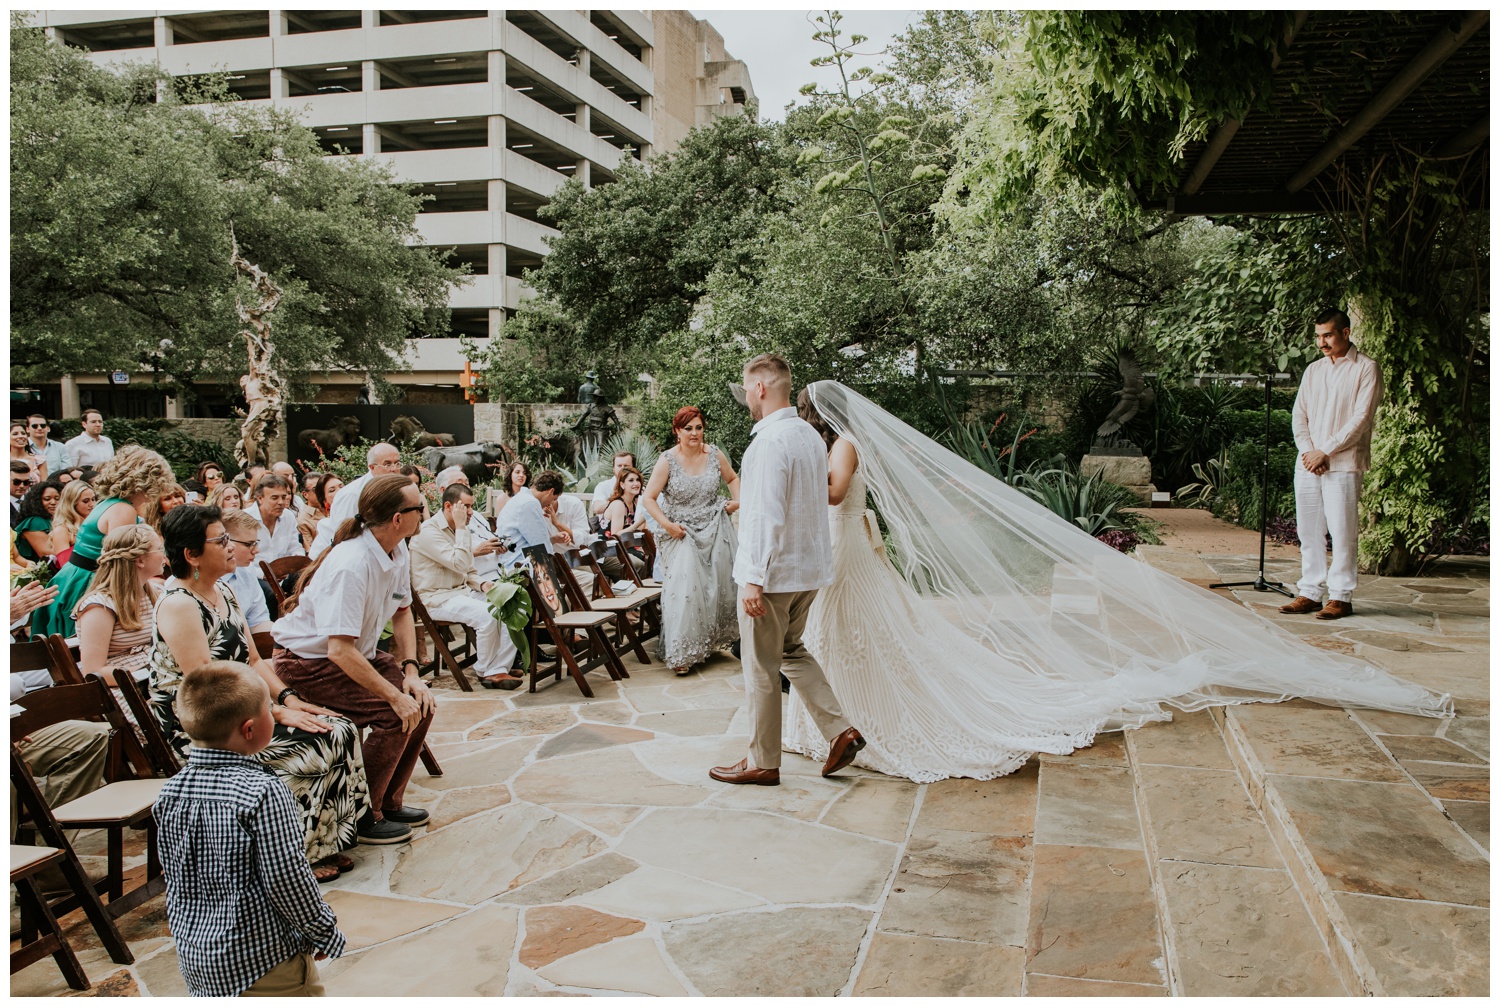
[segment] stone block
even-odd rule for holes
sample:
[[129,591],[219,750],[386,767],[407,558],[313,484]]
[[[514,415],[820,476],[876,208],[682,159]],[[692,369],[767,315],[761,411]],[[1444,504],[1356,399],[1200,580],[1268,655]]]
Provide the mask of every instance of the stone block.
[[853,991],[855,996],[893,996],[916,997],[955,996],[1016,996],[1020,994],[1024,964],[1024,951],[1021,947],[965,942],[876,931]]
[[1031,910],[1027,940],[1028,972],[1073,978],[1164,985],[1163,952],[1148,867],[1144,855],[1138,851],[1075,846],[1037,845],[1031,891]]
[[1086,454],[1081,460],[1079,466],[1080,475],[1086,478],[1099,475],[1103,480],[1125,486],[1151,484],[1151,464],[1149,459],[1142,455],[1128,456],[1118,456]]

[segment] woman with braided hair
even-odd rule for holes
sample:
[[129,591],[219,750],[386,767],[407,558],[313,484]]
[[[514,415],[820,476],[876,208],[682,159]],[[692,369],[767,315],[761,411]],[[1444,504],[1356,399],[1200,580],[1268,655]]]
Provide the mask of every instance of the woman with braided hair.
[[105,538],[114,529],[140,523],[140,515],[148,500],[159,500],[176,482],[170,466],[162,456],[132,443],[121,448],[113,458],[103,464],[93,484],[99,501],[81,526],[69,561],[49,583],[59,590],[55,602],[33,614],[32,635],[43,636],[56,633],[65,637],[74,635],[76,627],[72,612],[89,588]]
[[113,687],[116,674],[141,672],[148,669],[155,607],[159,591],[152,581],[160,576],[167,562],[161,537],[146,524],[121,526],[106,536],[88,592],[73,610],[79,641],[79,670],[85,674],[98,674]]

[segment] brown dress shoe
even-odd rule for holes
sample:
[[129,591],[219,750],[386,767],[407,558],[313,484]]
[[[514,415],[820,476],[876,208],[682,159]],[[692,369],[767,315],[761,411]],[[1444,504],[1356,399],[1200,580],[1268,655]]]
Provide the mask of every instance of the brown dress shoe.
[[822,777],[827,777],[848,766],[867,742],[855,728],[850,727],[832,740],[828,759],[821,773]]
[[1315,618],[1322,620],[1333,620],[1342,618],[1353,614],[1352,604],[1348,602],[1329,600],[1325,606],[1318,612]]
[[1323,607],[1320,603],[1304,596],[1299,595],[1289,603],[1280,607],[1279,612],[1286,614],[1305,614],[1320,611]]
[[779,786],[779,768],[761,769],[748,766],[748,759],[743,759],[732,766],[711,768],[708,773],[713,779],[730,784],[752,784],[766,786]]

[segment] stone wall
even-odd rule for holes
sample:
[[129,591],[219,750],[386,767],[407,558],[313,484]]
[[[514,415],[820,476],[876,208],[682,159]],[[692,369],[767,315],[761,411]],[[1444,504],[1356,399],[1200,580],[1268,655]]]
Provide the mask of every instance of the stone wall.
[[181,418],[164,420],[164,428],[177,431],[187,436],[220,444],[227,450],[231,450],[240,437],[240,421],[236,419],[210,418]]
[[[477,440],[503,443],[513,449],[517,448],[523,431],[528,434],[571,426],[583,413],[584,405],[573,403],[526,403],[506,402],[475,405],[475,435]],[[614,410],[624,428],[635,427],[640,418],[640,406],[613,405]]]

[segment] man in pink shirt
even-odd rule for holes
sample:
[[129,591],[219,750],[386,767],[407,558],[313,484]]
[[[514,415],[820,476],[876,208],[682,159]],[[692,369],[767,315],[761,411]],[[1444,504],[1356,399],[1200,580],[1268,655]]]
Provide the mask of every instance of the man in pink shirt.
[[[1316,612],[1318,620],[1338,619],[1352,614],[1352,594],[1357,584],[1358,503],[1364,472],[1370,468],[1370,445],[1375,416],[1384,392],[1379,366],[1350,343],[1350,320],[1344,311],[1330,308],[1317,315],[1314,333],[1323,358],[1312,363],[1304,373],[1293,409],[1293,436],[1300,453],[1294,480],[1298,533],[1301,542],[1302,568],[1297,597],[1279,610],[1290,615]],[[1332,564],[1323,545],[1325,533],[1332,540]],[[1325,581],[1329,598],[1326,605],[1320,602]]]

